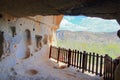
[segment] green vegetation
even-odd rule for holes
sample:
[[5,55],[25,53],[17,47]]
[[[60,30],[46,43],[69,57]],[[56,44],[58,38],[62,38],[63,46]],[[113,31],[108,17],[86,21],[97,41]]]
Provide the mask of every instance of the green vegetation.
[[120,56],[120,43],[115,42],[117,43],[113,42],[114,43],[102,43],[88,42],[83,42],[72,40],[57,40],[57,46],[59,47],[63,47],[69,49],[67,48],[74,49],[81,51],[93,52],[104,55],[107,54],[113,58],[117,58],[115,57]]

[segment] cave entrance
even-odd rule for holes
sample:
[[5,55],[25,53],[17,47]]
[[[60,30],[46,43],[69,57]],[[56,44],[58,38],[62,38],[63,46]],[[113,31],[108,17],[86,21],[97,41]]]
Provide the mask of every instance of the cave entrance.
[[3,32],[0,32],[0,59],[3,53],[3,45],[4,39]]
[[42,36],[38,35],[35,36],[36,40],[36,45],[39,50],[42,46],[41,39],[42,41]]
[[109,55],[113,58],[115,58],[119,56],[118,52],[120,52],[120,39],[116,36],[116,32],[120,29],[120,26],[115,19],[108,20],[100,18],[94,17],[81,16],[83,15],[79,16],[64,16],[59,26],[60,26],[58,30],[56,32],[56,39],[57,43],[56,45],[60,47],[68,48],[73,49],[80,49],[78,50],[83,51],[85,50],[91,52],[99,53],[100,54],[104,54],[109,53]]

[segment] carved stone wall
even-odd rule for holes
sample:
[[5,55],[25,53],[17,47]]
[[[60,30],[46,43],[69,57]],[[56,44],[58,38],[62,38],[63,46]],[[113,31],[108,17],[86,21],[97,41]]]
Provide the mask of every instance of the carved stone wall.
[[[55,22],[54,21],[53,22],[54,18],[53,16],[42,16],[26,17],[18,18],[8,15],[4,14],[4,16],[3,14],[1,19],[0,17],[0,31],[4,33],[2,37],[2,33],[0,33],[1,41],[0,39],[1,43],[0,45],[2,50],[1,50],[2,52],[0,53],[2,57],[0,58],[4,58],[9,55],[14,55],[16,58],[21,59],[29,58],[32,55],[37,51],[37,52],[41,50],[39,49],[44,47],[44,45],[48,45],[49,46],[52,42],[52,38],[54,31],[52,29],[54,24],[55,25],[57,26]],[[41,36],[41,40],[40,38],[36,43],[36,37],[35,37],[36,35]],[[3,43],[2,41],[3,39]]]

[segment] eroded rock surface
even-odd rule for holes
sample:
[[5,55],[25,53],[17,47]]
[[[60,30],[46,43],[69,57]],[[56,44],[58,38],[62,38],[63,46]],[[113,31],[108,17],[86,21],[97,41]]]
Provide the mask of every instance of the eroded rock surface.
[[7,1],[9,0],[1,0],[0,3],[1,6],[0,9],[1,12],[10,14],[16,16],[20,17],[24,16],[28,16],[43,15],[59,15],[63,14],[68,15],[82,15],[98,17],[110,19],[120,19],[120,0],[58,0],[60,1],[56,0],[26,0],[25,1],[19,0],[15,1],[11,0]]

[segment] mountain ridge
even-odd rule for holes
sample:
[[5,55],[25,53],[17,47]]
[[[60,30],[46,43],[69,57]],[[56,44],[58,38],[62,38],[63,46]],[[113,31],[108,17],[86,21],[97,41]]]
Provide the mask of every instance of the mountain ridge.
[[56,32],[56,36],[58,40],[72,40],[84,42],[100,42],[104,43],[113,42],[120,42],[119,38],[117,36],[117,32],[95,32],[81,31],[75,31],[77,32],[66,30],[60,30]]

